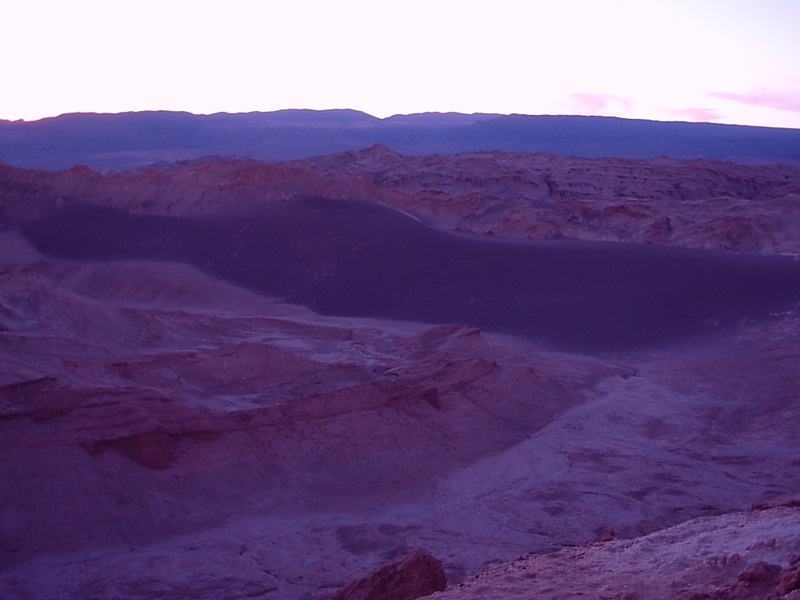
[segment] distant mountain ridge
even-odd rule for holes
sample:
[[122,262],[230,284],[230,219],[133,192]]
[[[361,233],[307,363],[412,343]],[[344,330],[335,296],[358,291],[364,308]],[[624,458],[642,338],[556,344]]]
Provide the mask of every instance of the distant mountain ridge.
[[75,113],[34,121],[0,121],[0,161],[10,165],[54,171],[81,164],[97,169],[138,169],[159,161],[175,161],[212,155],[248,156],[267,161],[284,161],[354,150],[380,143],[406,155],[453,154],[478,151],[543,152],[592,158],[597,157],[652,158],[662,156],[681,158],[707,158],[743,163],[782,163],[800,165],[800,130],[703,123],[663,122],[592,116],[552,116],[444,113],[397,115],[382,119],[351,109],[323,110],[292,109],[270,112],[200,115],[185,112],[151,111],[110,114]]

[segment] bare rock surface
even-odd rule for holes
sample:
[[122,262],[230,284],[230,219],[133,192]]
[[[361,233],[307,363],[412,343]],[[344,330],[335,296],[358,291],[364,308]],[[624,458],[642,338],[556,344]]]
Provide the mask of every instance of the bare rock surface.
[[381,189],[406,192],[385,199],[402,209],[460,231],[535,239],[567,238],[589,240],[622,241],[734,250],[798,253],[798,213],[800,199],[800,169],[786,165],[747,166],[703,159],[679,160],[666,157],[644,161],[620,158],[583,158],[552,155],[492,152],[429,156],[402,156],[380,147],[291,163],[328,176],[334,181],[345,175],[365,179]]
[[81,165],[55,173],[18,169],[0,164],[0,195],[7,219],[25,220],[73,205],[89,204],[123,209],[132,213],[192,216],[246,213],[267,203],[290,199],[298,195],[323,195],[334,198],[369,199],[386,195],[362,178],[344,178],[333,180],[303,168],[287,165],[266,163],[249,159],[230,159],[208,158],[161,166],[157,165],[141,171],[124,171],[105,175]]
[[771,600],[797,598],[800,585],[798,570],[800,563],[800,522],[797,507],[753,512],[737,512],[721,516],[700,518],[636,539],[587,544],[547,554],[527,554],[507,563],[487,566],[477,575],[445,592],[431,595],[431,600],[504,599],[518,598],[567,599],[580,597],[628,600],[729,600],[750,599]]
[[742,251],[800,253],[798,210],[800,199],[800,168],[787,165],[745,165],[702,159],[681,160],[665,157],[648,160],[568,157],[548,154],[489,152],[425,156],[404,156],[379,144],[363,150],[278,164],[265,163],[249,159],[199,159],[132,172],[102,174],[82,166],[55,173],[31,171],[0,165],[0,198],[8,220],[30,219],[79,202],[121,208],[134,213],[188,216],[246,213],[268,203],[305,195],[378,201],[444,227],[465,232],[530,239],[570,239],[631,242]]
[[440,561],[423,551],[417,549],[407,552],[396,558],[390,563],[363,578],[348,584],[335,594],[330,596],[330,600],[413,600],[446,589],[446,575]]
[[[651,210],[643,221],[631,210],[574,223],[573,238],[643,240],[643,226],[673,210],[695,226],[703,211],[777,217],[754,234],[762,250],[796,251],[793,205],[797,174],[785,167],[746,168],[723,194],[723,171],[735,180],[734,167],[714,162],[701,177],[697,163],[634,162],[574,164],[551,157],[496,155],[494,184],[488,155],[414,158],[379,149],[286,167],[200,161],[154,172],[102,175],[84,169],[50,176],[3,167],[0,194],[6,220],[0,243],[0,596],[15,599],[271,598],[309,600],[333,596],[417,548],[441,562],[451,587],[441,598],[797,598],[800,521],[798,515],[800,319],[791,301],[752,317],[641,347],[565,352],[535,341],[457,322],[328,315],[239,286],[200,264],[138,257],[45,257],[22,235],[19,224],[83,201],[152,215],[208,218],[247,202],[248,208],[319,190],[337,199],[363,189],[366,200],[380,201],[446,227],[487,234],[485,218],[544,224],[541,211],[561,211],[590,176],[597,182],[614,172],[642,192],[635,208]],[[534,177],[508,192],[513,167],[548,160],[565,197],[533,195],[526,210],[512,196],[540,185]],[[670,178],[690,184],[686,171],[714,192],[720,204],[701,194],[669,200],[662,188]],[[462,199],[483,189],[495,215],[471,219]],[[656,243],[718,247],[713,226],[697,237],[666,236]],[[587,193],[598,212],[616,202],[611,182]],[[263,198],[246,190],[264,168]],[[505,225],[504,235],[536,236]],[[462,167],[477,178],[458,183]],[[435,212],[431,191],[441,189]],[[276,168],[294,183],[280,183]]]

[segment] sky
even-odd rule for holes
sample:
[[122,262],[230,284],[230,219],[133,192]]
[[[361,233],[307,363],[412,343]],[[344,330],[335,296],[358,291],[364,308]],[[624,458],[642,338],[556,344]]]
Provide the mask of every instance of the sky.
[[3,7],[0,47],[4,61],[0,83],[0,119],[31,120],[72,112],[117,112],[147,110],[181,110],[197,113],[268,111],[290,108],[352,108],[380,117],[421,112],[464,112],[602,115],[670,121],[697,121],[800,128],[800,0],[403,0],[277,0],[208,2],[204,0],[12,0]]

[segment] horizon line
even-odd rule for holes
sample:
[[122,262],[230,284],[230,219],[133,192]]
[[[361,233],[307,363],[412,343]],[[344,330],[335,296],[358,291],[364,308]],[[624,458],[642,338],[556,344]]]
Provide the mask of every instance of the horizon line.
[[240,115],[288,113],[292,112],[305,113],[356,113],[378,121],[386,121],[402,117],[427,116],[444,116],[487,117],[481,120],[503,117],[565,117],[610,119],[659,123],[676,123],[696,125],[710,125],[799,131],[800,128],[785,126],[775,126],[705,121],[667,120],[651,118],[634,118],[615,115],[606,115],[567,113],[540,113],[536,114],[515,112],[507,113],[484,112],[432,111],[397,113],[384,117],[380,117],[359,109],[347,108],[283,108],[274,110],[195,112],[186,110],[158,109],[129,110],[116,112],[96,111],[80,111],[68,112],[32,119],[10,119],[0,118],[2,123],[30,124],[72,116],[113,116],[137,114],[159,113],[182,114],[200,117],[226,115],[233,116]]

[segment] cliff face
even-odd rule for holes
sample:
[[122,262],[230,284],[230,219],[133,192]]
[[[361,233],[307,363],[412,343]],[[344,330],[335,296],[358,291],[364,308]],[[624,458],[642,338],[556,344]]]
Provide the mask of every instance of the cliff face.
[[[587,159],[493,153],[411,158],[377,147],[278,166],[247,160],[203,160],[106,175],[82,167],[54,174],[0,167],[0,482],[0,596],[12,598],[275,598],[371,597],[397,579],[395,590],[441,590],[442,568],[451,586],[441,598],[525,597],[692,598],[795,598],[800,548],[795,490],[800,489],[797,382],[800,374],[797,261],[707,248],[798,252],[798,171],[789,167],[746,167],[707,161]],[[469,320],[485,315],[509,315],[555,333],[549,340],[504,334]],[[559,346],[559,334],[594,329],[598,340],[648,338],[646,344]],[[315,297],[340,306],[324,315],[298,304]],[[662,318],[655,336],[650,318]]]

